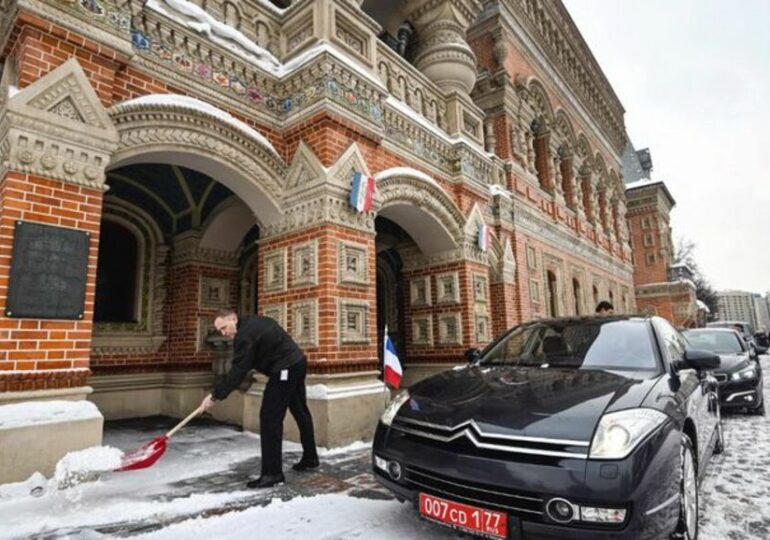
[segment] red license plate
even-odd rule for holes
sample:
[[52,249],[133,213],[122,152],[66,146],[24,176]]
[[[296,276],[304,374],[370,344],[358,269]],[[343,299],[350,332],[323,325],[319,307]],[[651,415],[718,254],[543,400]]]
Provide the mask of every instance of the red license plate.
[[419,511],[421,516],[460,529],[494,538],[507,538],[508,517],[506,513],[498,512],[459,503],[426,494],[420,492],[419,501]]

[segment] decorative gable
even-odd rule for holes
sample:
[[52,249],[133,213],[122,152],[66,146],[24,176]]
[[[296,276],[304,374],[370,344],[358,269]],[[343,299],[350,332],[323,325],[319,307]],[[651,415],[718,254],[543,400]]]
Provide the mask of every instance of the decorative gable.
[[301,140],[287,173],[285,187],[288,192],[297,189],[304,189],[311,185],[324,181],[326,176],[326,172],[322,164],[312,150],[306,144]]
[[6,131],[7,144],[3,147],[0,162],[9,169],[95,188],[103,187],[105,178],[104,171],[118,143],[118,134],[107,112],[94,91],[76,58],[72,58],[53,71],[20,91],[9,95],[9,78],[4,77],[0,87],[0,93],[10,96],[5,104],[5,113],[0,131]]
[[342,155],[332,167],[329,172],[329,177],[332,182],[344,188],[350,188],[352,181],[353,173],[360,172],[365,176],[370,176],[369,169],[357,144],[353,143]]

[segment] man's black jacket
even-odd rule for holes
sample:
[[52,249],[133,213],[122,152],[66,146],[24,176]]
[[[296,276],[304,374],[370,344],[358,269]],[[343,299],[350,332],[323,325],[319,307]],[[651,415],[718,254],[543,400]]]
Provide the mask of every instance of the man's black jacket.
[[234,352],[231,369],[223,381],[217,384],[212,394],[215,400],[223,400],[240,385],[250,370],[254,369],[268,376],[273,375],[301,361],[304,355],[301,349],[276,321],[268,317],[256,316],[249,316],[238,319],[237,330],[234,340]]

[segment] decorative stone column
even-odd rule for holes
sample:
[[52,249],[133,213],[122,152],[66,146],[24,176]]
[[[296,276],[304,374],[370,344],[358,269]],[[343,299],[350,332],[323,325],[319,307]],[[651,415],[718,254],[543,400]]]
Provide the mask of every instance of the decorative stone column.
[[551,151],[552,159],[550,160],[551,166],[551,178],[553,178],[553,182],[555,198],[557,203],[562,205],[566,205],[566,201],[563,186],[563,177],[560,165],[560,158]]
[[418,44],[414,62],[417,68],[446,92],[457,91],[467,95],[474,86],[476,78],[476,58],[465,39],[466,28],[476,19],[482,8],[482,3],[478,0],[415,0],[408,2],[407,15],[414,25],[417,31]]
[[584,204],[584,195],[582,181],[580,174],[580,167],[575,164],[575,161],[573,157],[572,170],[575,208],[578,217],[581,221],[586,219]]

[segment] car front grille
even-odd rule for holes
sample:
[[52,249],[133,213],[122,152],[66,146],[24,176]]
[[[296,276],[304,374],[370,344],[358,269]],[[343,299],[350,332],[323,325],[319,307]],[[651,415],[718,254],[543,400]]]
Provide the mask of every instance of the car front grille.
[[484,431],[472,420],[450,427],[396,416],[391,427],[413,438],[437,447],[469,455],[505,455],[509,458],[537,461],[556,461],[564,458],[587,460],[590,443],[586,441],[580,441],[509,435]]
[[493,510],[501,510],[528,517],[542,516],[544,512],[542,499],[531,493],[513,490],[450,478],[427,470],[407,465],[405,480],[410,487],[416,491],[422,492],[472,505],[479,506]]

